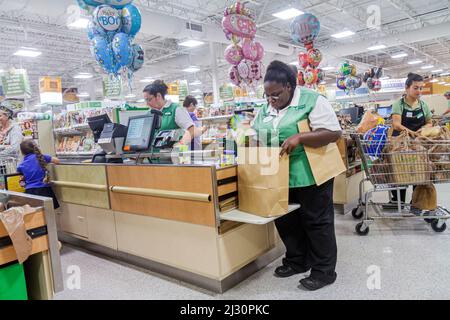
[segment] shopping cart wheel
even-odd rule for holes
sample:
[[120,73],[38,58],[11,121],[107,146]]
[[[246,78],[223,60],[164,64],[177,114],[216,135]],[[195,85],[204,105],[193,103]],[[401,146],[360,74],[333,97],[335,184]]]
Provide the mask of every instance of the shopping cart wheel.
[[435,219],[429,218],[424,218],[424,221],[428,223],[433,223],[431,222]]
[[355,208],[354,208],[351,213],[353,217],[353,218],[357,219],[361,219],[364,213],[362,209],[359,207]]
[[442,232],[446,230],[446,223],[443,223],[439,228],[438,225],[439,220],[438,219],[434,219],[431,223],[431,225],[432,229],[436,232]]
[[369,232],[369,226],[368,226],[363,222],[361,222],[356,225],[355,229],[358,235],[364,236],[368,234]]

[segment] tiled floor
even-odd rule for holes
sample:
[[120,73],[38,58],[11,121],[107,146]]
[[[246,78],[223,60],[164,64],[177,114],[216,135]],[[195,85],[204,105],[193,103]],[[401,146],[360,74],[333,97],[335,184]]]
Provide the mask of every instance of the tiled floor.
[[[285,279],[273,278],[273,269],[281,263],[279,259],[230,290],[223,294],[215,294],[195,287],[124,263],[88,253],[69,246],[65,245],[62,252],[62,262],[64,272],[71,265],[79,265],[81,273],[81,289],[66,290],[56,295],[54,299],[433,299],[450,299],[450,230],[439,234],[434,232],[429,225],[420,220],[386,221],[371,224],[369,236],[363,237],[356,235],[354,229],[356,223],[350,215],[336,215],[336,231],[338,243],[338,263],[337,268],[338,278],[335,284],[315,292],[309,292],[298,288],[298,280],[305,276],[300,275]],[[450,208],[450,186],[441,184],[438,188],[438,199],[439,203]],[[70,274],[65,274],[65,282],[69,281]]]

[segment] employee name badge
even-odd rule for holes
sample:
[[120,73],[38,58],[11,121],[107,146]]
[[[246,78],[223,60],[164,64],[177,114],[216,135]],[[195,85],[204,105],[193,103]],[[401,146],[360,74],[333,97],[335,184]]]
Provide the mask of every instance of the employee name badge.
[[423,113],[421,112],[417,114],[417,118],[419,119],[423,117]]
[[270,116],[266,116],[263,120],[263,123],[267,123],[271,122],[274,118],[273,116],[269,115]]
[[413,116],[413,112],[407,112],[406,116],[409,118],[412,118]]
[[164,115],[167,116],[171,116],[172,114],[172,112],[168,111],[169,112],[165,112]]

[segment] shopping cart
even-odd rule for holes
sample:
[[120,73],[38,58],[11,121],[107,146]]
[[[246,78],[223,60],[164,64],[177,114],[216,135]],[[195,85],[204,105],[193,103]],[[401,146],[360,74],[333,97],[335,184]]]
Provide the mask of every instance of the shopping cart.
[[[430,211],[415,209],[410,204],[400,203],[400,191],[405,190],[411,185],[426,185],[442,183],[450,183],[450,140],[431,140],[427,138],[410,138],[403,142],[399,152],[397,143],[385,137],[366,137],[358,134],[353,136],[356,141],[366,176],[360,183],[359,190],[359,200],[358,205],[352,212],[352,216],[356,219],[364,218],[355,228],[358,235],[367,235],[369,231],[369,225],[377,219],[422,219],[431,224],[432,229],[437,232],[443,232],[446,228],[446,220],[450,218],[450,211],[443,207],[439,206],[434,210]],[[373,201],[373,194],[377,192],[396,192],[398,202],[381,203]],[[373,208],[373,215],[369,214],[369,205]],[[365,188],[368,181],[371,185],[366,192]]]
[[17,158],[13,157],[0,157],[0,189],[4,189],[5,187],[5,177],[6,175],[16,173],[17,163]]

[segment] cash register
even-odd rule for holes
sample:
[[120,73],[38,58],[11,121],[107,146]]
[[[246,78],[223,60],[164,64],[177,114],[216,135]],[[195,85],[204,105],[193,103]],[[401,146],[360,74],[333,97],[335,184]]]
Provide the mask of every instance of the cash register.
[[104,163],[108,162],[121,163],[121,159],[106,159],[106,154],[113,154],[122,149],[123,142],[127,134],[127,127],[123,125],[115,123],[111,121],[107,114],[102,115],[88,118],[87,121],[89,126],[93,132],[94,137],[94,141],[102,148],[102,151],[98,152],[93,156],[92,161],[94,163]]

